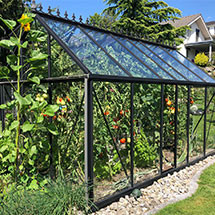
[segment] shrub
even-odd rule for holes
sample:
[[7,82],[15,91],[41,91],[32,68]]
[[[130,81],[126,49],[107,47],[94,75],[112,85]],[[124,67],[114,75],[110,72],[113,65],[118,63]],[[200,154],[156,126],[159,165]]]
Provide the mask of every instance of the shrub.
[[201,53],[197,54],[194,61],[196,65],[197,64],[199,66],[203,66],[203,67],[207,65],[209,60],[209,59],[204,53]]

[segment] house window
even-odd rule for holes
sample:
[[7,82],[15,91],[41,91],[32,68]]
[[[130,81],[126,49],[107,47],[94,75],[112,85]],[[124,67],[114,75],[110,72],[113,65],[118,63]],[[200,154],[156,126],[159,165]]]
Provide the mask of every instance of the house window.
[[200,41],[199,40],[200,30],[198,29],[196,29],[196,42]]

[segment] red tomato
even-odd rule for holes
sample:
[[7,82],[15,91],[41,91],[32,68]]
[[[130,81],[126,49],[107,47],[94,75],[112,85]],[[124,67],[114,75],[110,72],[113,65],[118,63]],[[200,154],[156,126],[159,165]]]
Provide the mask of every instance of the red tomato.
[[120,115],[123,115],[124,111],[123,113],[123,110],[120,110]]
[[124,139],[123,137],[121,140],[120,138],[120,143],[124,144],[126,141],[125,137]]
[[168,98],[165,98],[165,101],[168,102]]
[[107,115],[106,116],[110,114],[109,111],[107,111],[103,113],[105,114],[103,115]]

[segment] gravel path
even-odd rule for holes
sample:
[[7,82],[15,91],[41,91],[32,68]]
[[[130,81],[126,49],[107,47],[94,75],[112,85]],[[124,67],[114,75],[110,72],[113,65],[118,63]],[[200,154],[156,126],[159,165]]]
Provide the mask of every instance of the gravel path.
[[167,205],[178,201],[186,198],[190,196],[195,192],[198,187],[197,180],[198,182],[199,177],[204,169],[215,163],[215,156],[210,156],[204,160],[199,162],[192,166],[188,167],[178,172],[174,172],[171,176],[170,174],[154,183],[150,186],[141,190],[142,196],[136,200],[131,196],[126,196],[122,198],[117,202],[115,202],[108,206],[93,214],[94,215],[148,215],[156,213],[159,210]]

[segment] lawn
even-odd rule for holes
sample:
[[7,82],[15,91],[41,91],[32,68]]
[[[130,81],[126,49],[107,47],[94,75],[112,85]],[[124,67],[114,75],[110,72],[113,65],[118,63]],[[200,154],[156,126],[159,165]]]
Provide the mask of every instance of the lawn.
[[199,182],[198,181],[199,186],[195,194],[194,194],[190,197],[182,201],[180,201],[174,204],[172,204],[159,211],[156,215],[215,215],[215,165],[212,165],[204,171],[200,177]]

